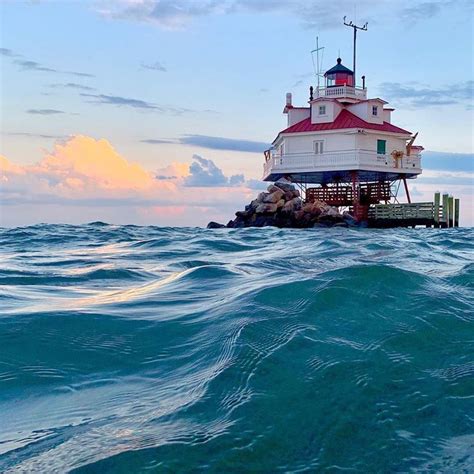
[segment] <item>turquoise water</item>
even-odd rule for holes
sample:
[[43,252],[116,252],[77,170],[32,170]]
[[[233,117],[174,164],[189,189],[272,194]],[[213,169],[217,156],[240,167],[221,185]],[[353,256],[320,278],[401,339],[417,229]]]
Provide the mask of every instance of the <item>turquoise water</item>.
[[474,266],[472,229],[363,230],[341,229],[282,230],[273,228],[208,230],[104,225],[97,223],[80,226],[44,225],[0,231],[0,471],[41,472],[206,472],[474,472]]

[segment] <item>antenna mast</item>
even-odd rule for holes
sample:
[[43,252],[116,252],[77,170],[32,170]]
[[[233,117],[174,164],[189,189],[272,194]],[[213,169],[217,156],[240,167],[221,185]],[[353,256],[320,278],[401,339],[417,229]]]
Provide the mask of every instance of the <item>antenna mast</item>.
[[[320,86],[320,79],[322,75],[321,72],[323,56],[324,51],[324,47],[319,47],[318,37],[316,37],[316,49],[312,50],[311,53],[313,64],[314,71],[317,77],[317,86],[319,92]],[[315,66],[314,59],[314,54],[315,52],[317,57],[316,60],[316,64]],[[319,54],[321,50],[321,61]]]
[[354,36],[353,37],[353,66],[354,82],[354,86],[356,86],[357,77],[356,74],[356,44],[357,30],[367,31],[368,23],[367,21],[363,26],[358,26],[351,21],[348,24],[346,21],[346,16],[344,16],[343,21],[345,26],[352,27]]

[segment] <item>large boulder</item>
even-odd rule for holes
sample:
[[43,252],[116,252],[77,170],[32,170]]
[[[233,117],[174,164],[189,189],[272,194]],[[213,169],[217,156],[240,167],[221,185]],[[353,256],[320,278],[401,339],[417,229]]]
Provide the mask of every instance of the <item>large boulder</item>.
[[262,214],[273,213],[277,211],[277,204],[275,203],[262,203],[257,207],[256,212],[258,214]]
[[285,203],[282,209],[283,212],[287,213],[294,212],[300,209],[301,209],[301,200],[299,197],[295,197]]
[[263,202],[266,203],[276,203],[281,200],[284,195],[284,192],[281,190],[276,190],[276,191],[270,194],[265,195],[263,199]]
[[275,182],[274,185],[278,187],[284,191],[291,191],[296,190],[295,185],[293,184],[288,180],[284,178],[281,178]]
[[222,224],[212,221],[208,223],[207,228],[210,229],[214,229],[227,227]]
[[270,194],[275,192],[276,191],[281,191],[281,188],[278,187],[273,184],[270,184],[267,188],[268,193],[270,193]]

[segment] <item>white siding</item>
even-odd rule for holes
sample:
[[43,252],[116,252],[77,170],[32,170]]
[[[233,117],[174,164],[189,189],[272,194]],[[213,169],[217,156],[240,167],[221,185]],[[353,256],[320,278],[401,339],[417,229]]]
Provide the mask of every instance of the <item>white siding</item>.
[[310,115],[310,109],[309,107],[307,108],[298,108],[288,109],[288,127],[305,119],[309,117]]
[[[382,124],[384,120],[383,103],[377,99],[365,101],[348,106],[348,110],[357,116],[370,123]],[[378,108],[378,112],[376,116],[373,115],[372,110],[373,106],[375,106]]]
[[314,148],[313,143],[317,140],[324,140],[324,152],[347,150],[351,150],[355,148],[357,134],[351,133],[315,133],[313,134],[288,136],[284,138],[285,144],[285,153],[291,154],[308,153],[314,153]]
[[356,148],[358,148],[362,150],[377,151],[377,139],[386,140],[386,152],[389,156],[394,150],[405,152],[406,148],[406,140],[388,135],[367,133],[369,134],[358,134],[357,139],[357,144]]
[[[329,123],[333,122],[341,110],[341,105],[335,101],[325,100],[317,100],[311,104],[311,119],[312,123]],[[326,115],[319,115],[319,108],[322,106],[326,108]]]
[[284,147],[284,154],[314,153],[314,140],[324,140],[324,152],[344,151],[357,149],[377,152],[377,139],[386,140],[386,153],[391,154],[394,150],[405,151],[406,147],[406,140],[387,134],[379,133],[357,133],[353,131],[343,131],[336,133],[324,133],[320,132],[302,135],[289,135],[283,137]]

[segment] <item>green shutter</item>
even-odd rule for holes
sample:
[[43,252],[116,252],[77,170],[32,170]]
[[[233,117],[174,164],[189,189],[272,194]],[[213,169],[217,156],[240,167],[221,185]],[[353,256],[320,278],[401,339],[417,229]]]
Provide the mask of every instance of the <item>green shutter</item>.
[[386,140],[377,140],[377,154],[386,154]]

